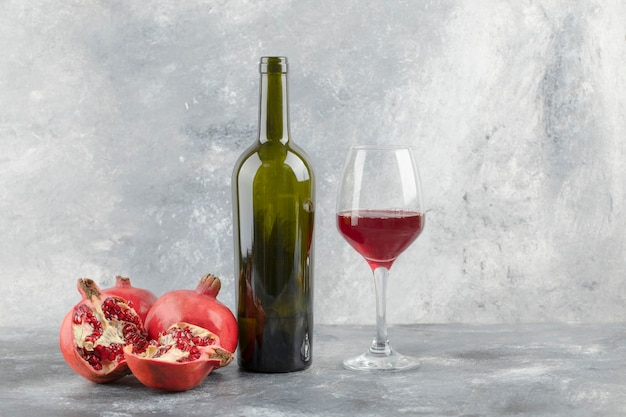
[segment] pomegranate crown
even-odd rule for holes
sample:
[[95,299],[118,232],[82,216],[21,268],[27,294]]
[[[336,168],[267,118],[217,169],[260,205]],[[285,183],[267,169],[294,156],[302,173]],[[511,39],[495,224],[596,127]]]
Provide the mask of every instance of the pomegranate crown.
[[201,278],[199,283],[196,288],[196,291],[202,294],[208,295],[215,298],[218,294],[221,288],[221,282],[219,278],[210,273],[205,275]]

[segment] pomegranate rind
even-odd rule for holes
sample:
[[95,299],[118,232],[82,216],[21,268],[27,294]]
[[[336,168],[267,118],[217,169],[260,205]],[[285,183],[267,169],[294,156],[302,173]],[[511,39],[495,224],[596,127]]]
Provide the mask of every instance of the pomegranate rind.
[[151,388],[165,391],[176,392],[184,391],[192,389],[200,385],[216,366],[220,363],[220,359],[211,359],[205,354],[200,359],[190,362],[178,363],[180,362],[169,362],[161,360],[143,357],[139,355],[132,353],[132,346],[127,345],[124,349],[127,364],[131,372],[142,384]]

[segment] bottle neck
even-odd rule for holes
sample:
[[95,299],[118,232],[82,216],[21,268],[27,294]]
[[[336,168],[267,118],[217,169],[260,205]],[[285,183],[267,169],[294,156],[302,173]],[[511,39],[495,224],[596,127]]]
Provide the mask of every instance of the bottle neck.
[[288,95],[287,86],[287,72],[261,72],[259,124],[259,142],[264,143],[269,141],[280,142],[286,145],[289,141]]

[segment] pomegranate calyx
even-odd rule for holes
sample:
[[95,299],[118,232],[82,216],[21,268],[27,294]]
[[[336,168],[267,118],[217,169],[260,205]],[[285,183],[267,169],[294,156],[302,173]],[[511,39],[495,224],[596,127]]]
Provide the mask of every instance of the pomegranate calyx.
[[210,273],[205,275],[200,279],[199,283],[196,288],[196,292],[216,298],[221,288],[221,282],[219,278]]
[[129,287],[131,286],[131,282],[130,278],[118,275],[118,276],[115,277],[116,281],[115,286],[119,288],[120,287]]
[[77,286],[79,291],[84,298],[89,300],[93,300],[101,296],[101,292],[94,280],[87,278],[80,278],[77,282]]

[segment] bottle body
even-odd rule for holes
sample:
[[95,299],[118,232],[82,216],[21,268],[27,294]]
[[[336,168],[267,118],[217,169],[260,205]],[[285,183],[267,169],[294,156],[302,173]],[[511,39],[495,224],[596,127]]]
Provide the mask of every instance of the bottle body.
[[235,166],[232,179],[235,271],[237,282],[237,312],[239,328],[238,364],[244,369],[260,372],[289,372],[307,368],[311,364],[313,324],[313,240],[315,183],[312,167],[305,153],[289,139],[286,79],[286,66],[271,67],[271,60],[285,58],[269,58],[270,63],[264,67],[263,58],[261,65],[261,87],[259,140],[244,152]]

